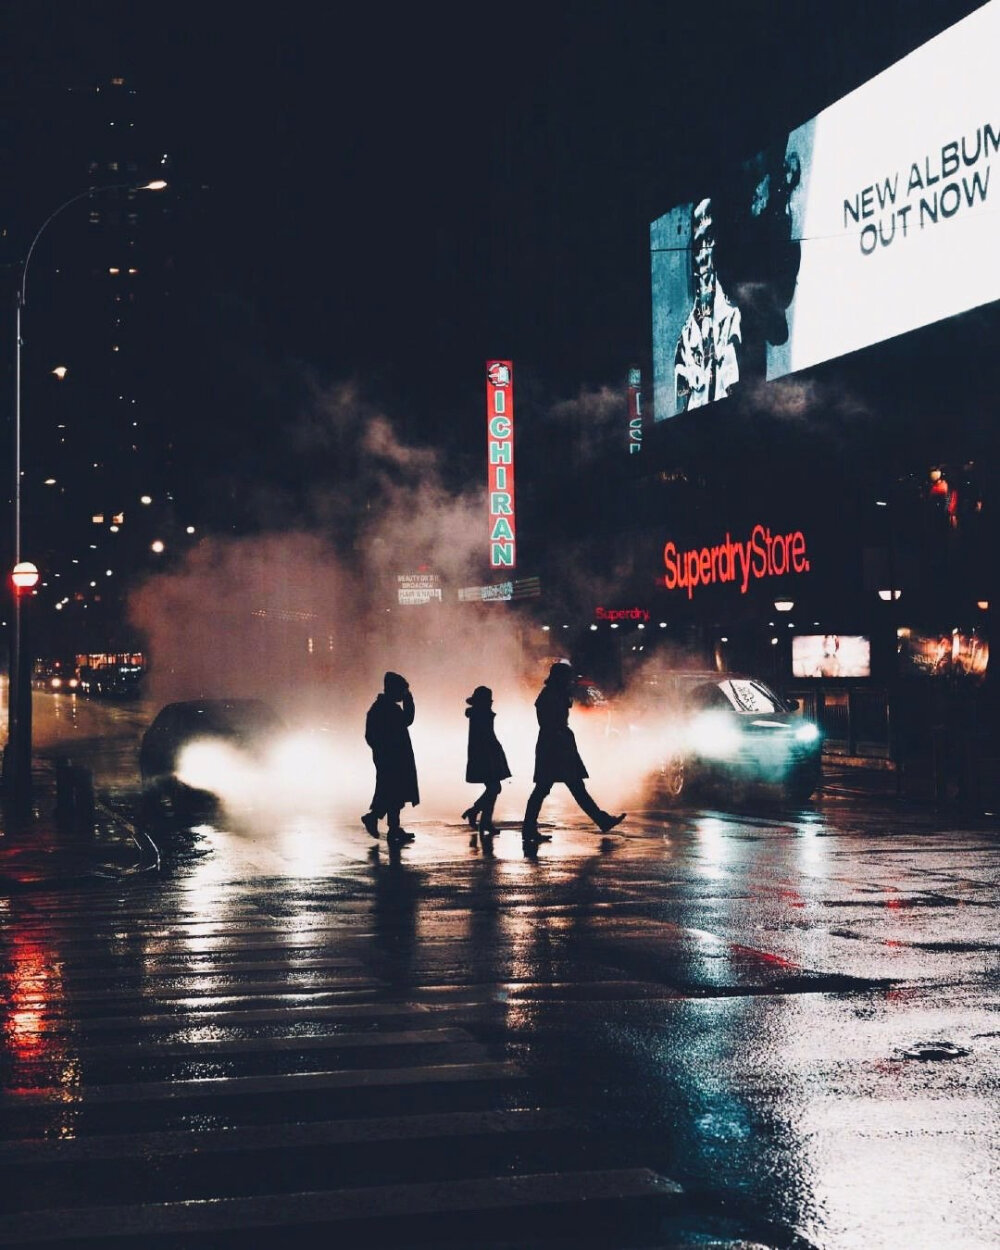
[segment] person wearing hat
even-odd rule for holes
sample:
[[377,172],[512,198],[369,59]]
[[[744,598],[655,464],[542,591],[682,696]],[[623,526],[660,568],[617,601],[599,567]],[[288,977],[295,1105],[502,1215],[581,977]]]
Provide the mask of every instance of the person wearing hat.
[[573,670],[567,662],[561,661],[552,665],[542,690],[534,702],[539,729],[535,754],[534,788],[527,802],[522,829],[523,841],[529,846],[552,839],[538,831],[537,821],[542,804],[556,782],[564,783],[581,808],[605,834],[625,819],[625,814],[614,816],[600,808],[586,789],[584,782],[588,775],[578,751],[574,734],[567,723],[572,700]]
[[369,709],[366,717],[365,738],[372,751],[376,772],[376,783],[370,809],[361,819],[368,833],[375,838],[379,837],[378,822],[384,815],[387,819],[389,841],[413,841],[414,835],[400,827],[400,811],[406,803],[417,805],[420,801],[415,761],[409,731],[415,715],[414,700],[407,681],[399,674],[389,671],[384,674],[383,689]]
[[502,746],[496,736],[494,727],[495,713],[492,708],[492,690],[480,684],[466,700],[467,706],[465,714],[469,721],[466,782],[483,784],[484,789],[473,805],[462,813],[462,817],[485,838],[498,832],[493,822],[494,805],[500,793],[502,781],[512,775]]

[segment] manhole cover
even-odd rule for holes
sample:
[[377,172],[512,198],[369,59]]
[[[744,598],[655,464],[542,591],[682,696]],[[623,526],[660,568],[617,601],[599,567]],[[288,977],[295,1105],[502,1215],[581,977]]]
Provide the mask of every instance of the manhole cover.
[[966,1049],[946,1041],[935,1041],[918,1044],[903,1051],[903,1058],[921,1060],[939,1060],[950,1059],[967,1056],[970,1052]]

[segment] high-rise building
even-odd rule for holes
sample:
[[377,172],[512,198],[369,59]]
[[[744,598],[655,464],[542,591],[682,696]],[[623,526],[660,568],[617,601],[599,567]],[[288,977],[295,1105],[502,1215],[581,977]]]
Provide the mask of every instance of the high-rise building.
[[[172,425],[164,380],[170,364],[179,237],[170,151],[134,85],[118,76],[83,88],[40,89],[17,115],[13,145],[16,172],[0,224],[13,304],[16,283],[25,277],[21,361],[22,557],[36,562],[42,574],[33,613],[38,647],[65,653],[132,645],[122,611],[126,589],[161,559],[153,543],[171,543],[178,529],[173,506],[174,463]],[[166,191],[137,189],[153,180],[167,180]]]

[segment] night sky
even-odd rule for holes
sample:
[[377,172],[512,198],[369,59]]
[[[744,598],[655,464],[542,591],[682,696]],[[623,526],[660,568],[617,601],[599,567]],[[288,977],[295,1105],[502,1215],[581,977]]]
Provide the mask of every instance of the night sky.
[[[262,9],[182,0],[168,5],[17,0],[5,7],[4,123],[13,154],[6,218],[27,230],[82,183],[79,170],[54,168],[43,143],[22,142],[37,94],[121,74],[139,90],[157,136],[174,158],[176,195],[188,198],[191,227],[186,265],[205,314],[189,332],[174,326],[174,386],[190,388],[192,420],[199,420],[197,395],[238,407],[245,398],[233,373],[229,391],[213,375],[213,358],[252,381],[258,397],[301,368],[325,383],[354,378],[409,438],[446,445],[460,457],[481,451],[482,361],[510,355],[539,407],[601,385],[620,386],[629,363],[648,366],[650,330],[648,229],[651,219],[695,193],[714,169],[742,160],[979,6],[969,0],[842,0],[749,0],[685,6],[669,0],[557,3],[326,6],[294,2]],[[869,381],[864,360],[846,371],[859,387]]]

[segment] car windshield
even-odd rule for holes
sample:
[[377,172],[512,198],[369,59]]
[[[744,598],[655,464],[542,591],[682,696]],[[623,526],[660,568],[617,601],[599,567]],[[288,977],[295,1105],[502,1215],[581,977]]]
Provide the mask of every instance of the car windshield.
[[721,691],[732,707],[739,712],[766,713],[777,713],[786,711],[785,705],[769,688],[756,680],[742,679],[727,679],[717,683],[717,689]]

